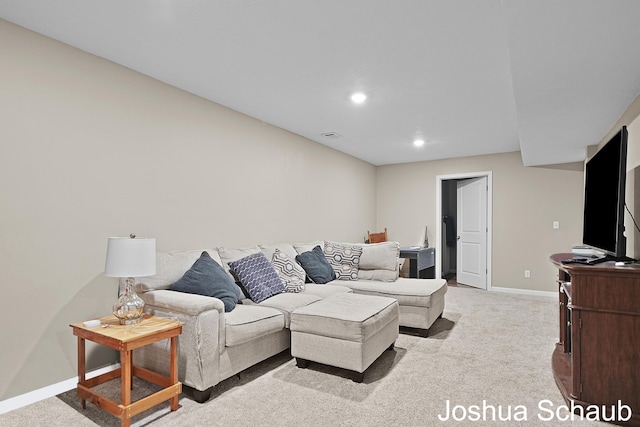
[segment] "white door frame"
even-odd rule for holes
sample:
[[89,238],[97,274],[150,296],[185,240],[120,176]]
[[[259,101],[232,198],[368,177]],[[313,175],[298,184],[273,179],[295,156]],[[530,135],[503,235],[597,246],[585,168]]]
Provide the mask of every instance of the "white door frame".
[[435,278],[441,278],[442,274],[442,255],[440,250],[442,242],[442,182],[448,180],[456,180],[483,177],[487,177],[488,192],[487,193],[487,225],[488,229],[487,240],[487,290],[491,290],[492,286],[492,199],[493,195],[492,178],[492,171],[485,171],[481,172],[477,172],[443,175],[436,176],[436,242]]

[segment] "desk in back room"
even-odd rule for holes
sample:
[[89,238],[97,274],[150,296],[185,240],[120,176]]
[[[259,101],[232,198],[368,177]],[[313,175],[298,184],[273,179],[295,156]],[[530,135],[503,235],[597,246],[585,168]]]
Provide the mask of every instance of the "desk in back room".
[[404,258],[409,260],[409,277],[414,278],[427,278],[431,279],[435,278],[435,248],[423,247],[400,247],[400,258]]

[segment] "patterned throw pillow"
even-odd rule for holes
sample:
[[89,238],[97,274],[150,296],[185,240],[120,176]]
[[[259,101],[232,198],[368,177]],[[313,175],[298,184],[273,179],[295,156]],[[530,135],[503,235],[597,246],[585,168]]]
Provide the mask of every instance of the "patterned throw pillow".
[[262,252],[258,252],[250,255],[228,264],[239,281],[249,294],[249,296],[255,303],[259,303],[272,296],[284,292],[285,288],[283,283],[273,266]]
[[358,280],[359,263],[362,252],[362,247],[354,245],[349,245],[329,242],[325,242],[324,253],[327,260],[336,273],[337,280]]
[[305,288],[305,273],[304,269],[286,254],[278,249],[275,249],[272,259],[272,264],[285,286],[285,291],[295,293],[303,291]]

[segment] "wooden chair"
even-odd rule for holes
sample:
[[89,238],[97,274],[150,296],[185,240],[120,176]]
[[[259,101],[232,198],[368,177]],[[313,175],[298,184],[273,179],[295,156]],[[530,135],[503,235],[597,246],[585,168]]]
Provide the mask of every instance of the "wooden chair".
[[385,228],[383,232],[375,233],[370,233],[368,230],[368,242],[371,243],[377,243],[386,242],[387,240],[387,229]]

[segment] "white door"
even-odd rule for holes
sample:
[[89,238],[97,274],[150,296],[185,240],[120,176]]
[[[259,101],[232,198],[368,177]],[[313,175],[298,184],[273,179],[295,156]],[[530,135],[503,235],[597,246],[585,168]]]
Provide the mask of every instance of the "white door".
[[487,287],[487,177],[480,177],[457,182],[457,264],[456,280],[458,283],[484,289]]

